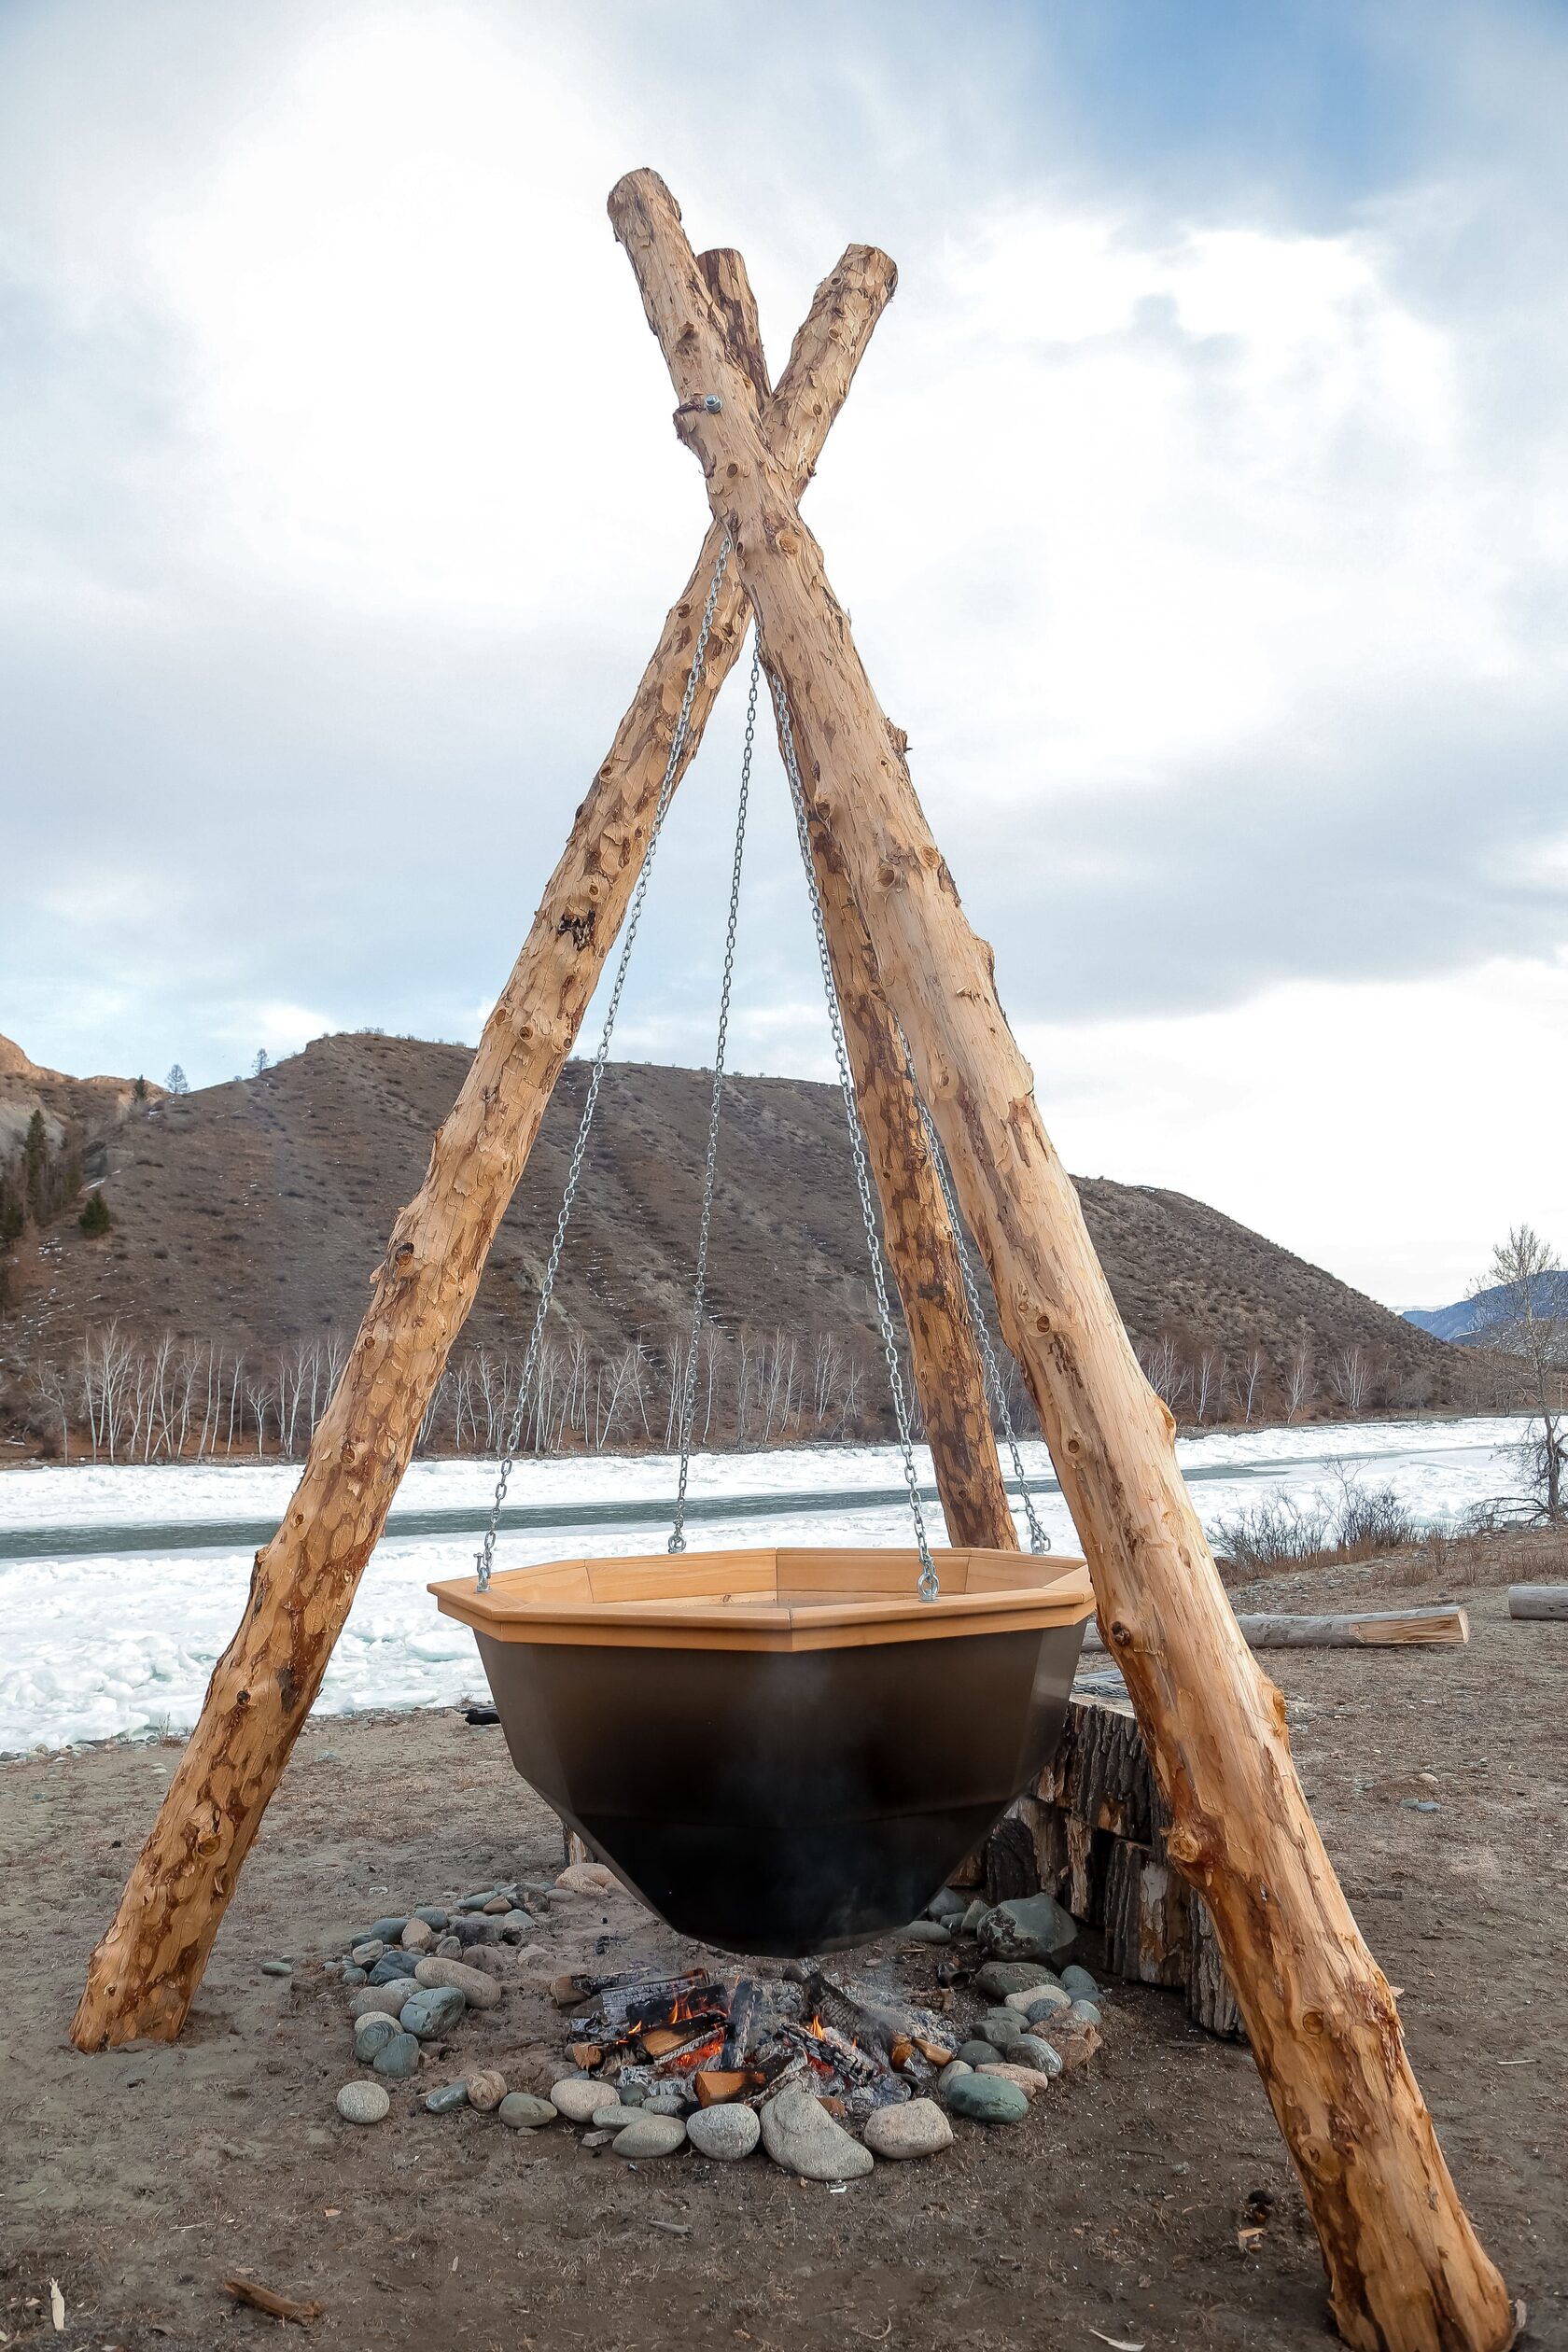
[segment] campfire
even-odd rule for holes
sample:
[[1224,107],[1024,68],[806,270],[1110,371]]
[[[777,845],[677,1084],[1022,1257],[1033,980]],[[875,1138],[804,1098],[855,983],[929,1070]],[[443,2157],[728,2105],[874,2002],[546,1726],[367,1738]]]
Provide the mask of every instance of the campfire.
[[564,1989],[591,2006],[573,2020],[573,2063],[623,2090],[637,2086],[649,2097],[675,2093],[689,2106],[707,2107],[735,2100],[757,2107],[786,2086],[805,2088],[854,2119],[916,2095],[954,2055],[950,2033],[936,2014],[888,1999],[872,1988],[833,1982],[816,1970],[780,1977],[742,1976],[729,1981],[698,1967],[670,1979],[576,1979]]

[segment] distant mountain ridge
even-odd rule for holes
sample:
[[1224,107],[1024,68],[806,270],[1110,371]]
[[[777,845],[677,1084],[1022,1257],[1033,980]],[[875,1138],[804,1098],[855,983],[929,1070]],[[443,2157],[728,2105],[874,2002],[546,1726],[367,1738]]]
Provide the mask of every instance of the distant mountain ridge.
[[[86,1328],[111,1323],[144,1346],[221,1341],[254,1365],[329,1334],[352,1337],[394,1218],[424,1176],[432,1133],[448,1113],[469,1063],[466,1048],[369,1034],[326,1036],[258,1077],[140,1101],[128,1082],[91,1081],[66,1099],[54,1073],[14,1074],[6,1090],[43,1092],[83,1124],[84,1164],[112,1211],[113,1231],[94,1240],[69,1213],[19,1244],[11,1262],[12,1306],[0,1323],[0,1365],[22,1392],[28,1365],[71,1363]],[[1449,1352],[1411,1323],[1203,1203],[1169,1191],[1079,1179],[1085,1217],[1125,1322],[1147,1361],[1211,1371],[1258,1348],[1265,1360],[1253,1418],[1281,1416],[1286,1358],[1304,1342],[1313,1355],[1319,1401],[1334,1410],[1333,1368],[1353,1353],[1369,1373],[1363,1407],[1446,1401]],[[865,1363],[866,1395],[881,1397],[874,1311],[838,1090],[797,1080],[735,1076],[726,1092],[707,1298],[714,1323],[740,1347],[747,1334],[800,1336],[806,1354],[828,1333]],[[607,1361],[631,1338],[665,1352],[686,1324],[697,1236],[710,1076],[702,1071],[611,1063],[556,1291],[562,1340]],[[461,1347],[517,1350],[527,1330],[581,1105],[587,1067],[567,1064],[515,1198],[499,1228]]]
[[[1443,1308],[1431,1310],[1405,1309],[1404,1320],[1444,1342],[1473,1345],[1483,1344],[1490,1334],[1494,1333],[1505,1294],[1501,1285]],[[1539,1310],[1553,1318],[1568,1319],[1568,1270],[1544,1276],[1540,1287]]]

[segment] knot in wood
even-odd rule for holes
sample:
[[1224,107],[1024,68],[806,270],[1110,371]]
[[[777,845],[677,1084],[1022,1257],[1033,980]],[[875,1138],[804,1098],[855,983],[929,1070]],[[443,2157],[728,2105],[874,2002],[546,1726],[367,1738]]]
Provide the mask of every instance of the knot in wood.
[[1134,1639],[1134,1631],[1126,1622],[1119,1619],[1113,1622],[1111,1629],[1111,1639],[1119,1646],[1125,1647],[1130,1645]]
[[557,936],[570,936],[575,948],[580,952],[585,949],[594,937],[595,918],[595,909],[590,907],[584,914],[564,914],[557,926]]

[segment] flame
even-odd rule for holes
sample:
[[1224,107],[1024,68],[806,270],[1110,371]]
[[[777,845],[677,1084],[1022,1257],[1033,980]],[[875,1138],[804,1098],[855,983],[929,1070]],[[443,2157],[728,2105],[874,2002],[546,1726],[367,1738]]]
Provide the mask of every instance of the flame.
[[806,2023],[805,2031],[818,2040],[825,2038],[822,2023],[819,2016],[815,2015]]

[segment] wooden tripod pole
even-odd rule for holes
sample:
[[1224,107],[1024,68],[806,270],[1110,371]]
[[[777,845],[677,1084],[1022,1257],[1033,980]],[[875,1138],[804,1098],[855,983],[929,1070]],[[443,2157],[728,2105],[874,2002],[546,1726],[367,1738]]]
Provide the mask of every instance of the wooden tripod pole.
[[[585,801],[450,1115],[436,1136],[422,1189],[397,1221],[359,1332],[276,1537],[258,1554],[242,1624],[214,1670],[200,1718],[127,1883],[116,1917],[93,1952],[71,2034],[80,2050],[178,2035],[244,1860],[310,1707],[410,1456],[421,1419],[478,1287],[490,1244],[523,1170],[542,1114],[623,918],[640,866],[722,531],[715,524]],[[762,428],[794,491],[804,490],[897,275],[885,254],[854,245],[818,290]],[[694,753],[715,697],[738,651],[749,607],[733,563],[716,606],[706,666],[693,705],[686,759]]]
[[748,381],[734,364],[667,188],[646,170],[620,182],[609,205],[682,405],[677,427],[702,465],[714,520],[723,523],[780,679],[814,818],[837,845],[953,1169],[961,1205],[987,1262],[1007,1340],[1023,1365],[1093,1574],[1100,1620],[1125,1673],[1173,1824],[1168,1850],[1205,1896],[1260,2072],[1300,2176],[1323,2252],[1336,2322],[1358,2352],[1501,2352],[1515,2333],[1508,2296],[1463,2208],[1405,2052],[1394,2000],[1346,1904],[1292,1764],[1283,1703],[1242,1640],[1176,1465],[1171,1419],[1141,1376],[997,997],[990,952],[969,927],[786,476],[766,450]]
[[[875,957],[837,851],[819,828],[810,843],[832,966],[869,1160],[882,1211],[884,1243],[904,1313],[912,1370],[949,1538],[956,1547],[1016,1549],[1018,1541],[1000,1463],[981,1360],[946,1204],[928,1149],[895,1021],[881,988]],[[698,261],[722,317],[731,351],[762,399],[767,397],[767,369],[751,290],[739,255],[728,250],[705,253]]]

